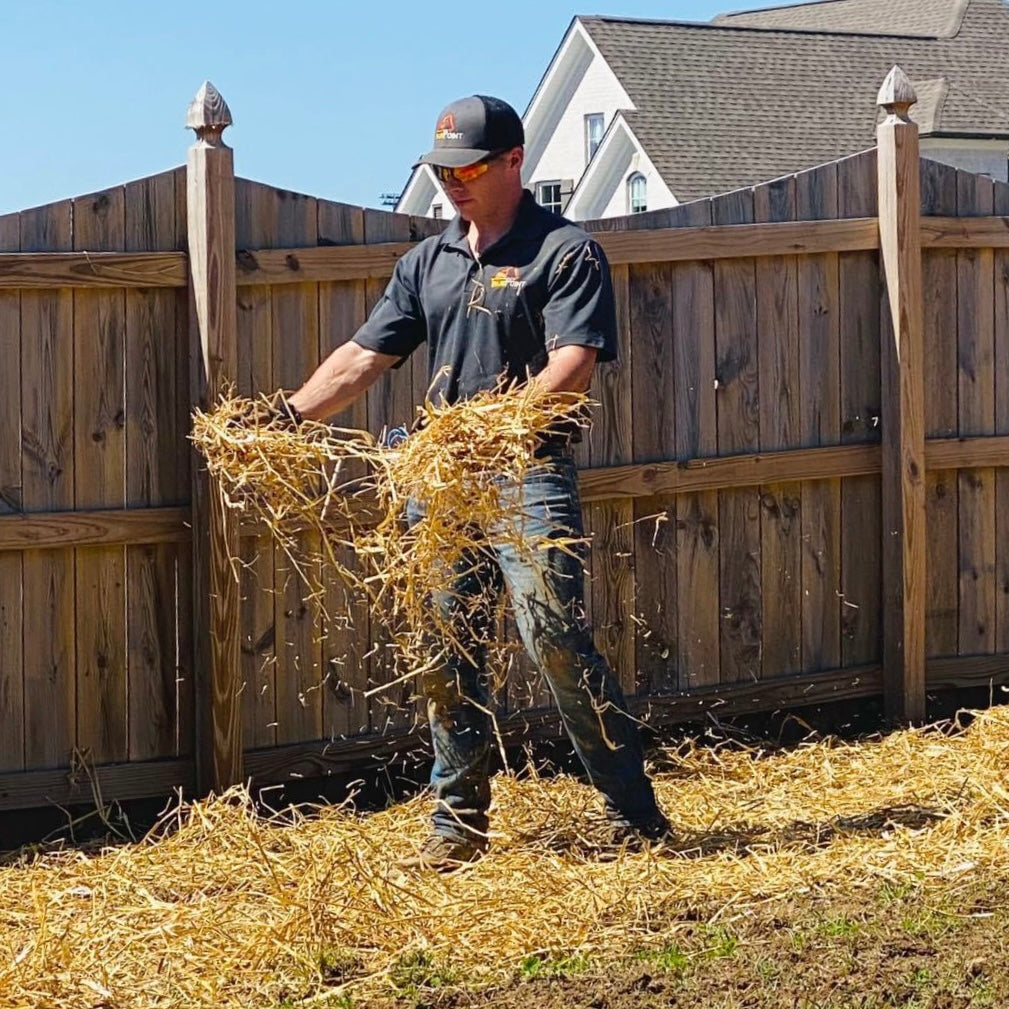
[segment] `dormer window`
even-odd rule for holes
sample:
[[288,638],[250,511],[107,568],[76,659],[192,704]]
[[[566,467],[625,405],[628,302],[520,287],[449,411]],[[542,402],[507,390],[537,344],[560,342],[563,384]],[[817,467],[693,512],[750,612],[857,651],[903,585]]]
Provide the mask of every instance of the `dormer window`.
[[604,131],[604,115],[599,113],[585,115],[585,157],[586,165],[590,162],[601,142]]
[[647,209],[647,182],[645,176],[639,172],[636,172],[629,177],[627,182],[628,214],[644,213]]

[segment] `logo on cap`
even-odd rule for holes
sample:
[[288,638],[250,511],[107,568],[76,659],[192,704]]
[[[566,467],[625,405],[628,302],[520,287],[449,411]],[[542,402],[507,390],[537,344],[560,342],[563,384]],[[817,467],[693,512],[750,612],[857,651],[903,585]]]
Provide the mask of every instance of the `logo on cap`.
[[456,131],[454,115],[448,112],[437,124],[434,137],[436,141],[449,140],[458,140],[463,138],[464,134],[460,131]]

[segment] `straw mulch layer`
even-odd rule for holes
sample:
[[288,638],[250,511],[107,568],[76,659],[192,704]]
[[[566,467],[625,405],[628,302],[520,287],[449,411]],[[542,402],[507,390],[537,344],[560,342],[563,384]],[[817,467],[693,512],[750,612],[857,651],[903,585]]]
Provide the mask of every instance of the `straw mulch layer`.
[[746,920],[831,898],[866,906],[883,893],[915,893],[916,907],[942,906],[967,921],[1003,912],[1008,896],[1003,886],[978,901],[979,881],[1009,881],[1009,710],[993,708],[962,729],[904,731],[860,744],[824,740],[774,754],[690,745],[659,755],[656,776],[660,800],[681,833],[678,845],[664,853],[621,851],[608,861],[595,850],[603,831],[593,790],[568,777],[498,776],[494,782],[493,848],[477,865],[447,877],[400,871],[394,863],[425,836],[428,801],[422,797],[370,816],[332,807],[288,825],[259,818],[236,796],[180,808],[144,842],[91,854],[74,851],[38,854],[0,870],[0,1005],[20,1007],[259,1007],[368,1004],[396,995],[423,1000],[461,988],[473,992],[549,972],[550,965],[609,964],[636,957],[656,974],[688,931],[704,925],[710,947]]

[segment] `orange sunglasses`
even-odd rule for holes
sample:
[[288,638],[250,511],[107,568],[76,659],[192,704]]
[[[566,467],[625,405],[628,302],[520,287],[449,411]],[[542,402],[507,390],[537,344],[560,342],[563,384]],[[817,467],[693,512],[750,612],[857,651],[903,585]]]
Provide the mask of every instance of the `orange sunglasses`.
[[472,165],[457,167],[432,166],[437,176],[442,183],[447,183],[453,180],[465,184],[469,183],[485,174],[489,169],[492,162],[507,151],[492,152],[492,153],[482,160]]

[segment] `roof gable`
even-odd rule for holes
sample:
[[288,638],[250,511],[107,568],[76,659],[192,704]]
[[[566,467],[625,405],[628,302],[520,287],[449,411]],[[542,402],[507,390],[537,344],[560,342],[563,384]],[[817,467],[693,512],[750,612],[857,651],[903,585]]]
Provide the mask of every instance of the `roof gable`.
[[[682,201],[751,184],[831,160],[873,145],[877,120],[876,93],[890,67],[898,62],[913,81],[944,82],[923,87],[921,107],[912,110],[924,131],[945,135],[1009,137],[1009,81],[1001,68],[1009,41],[1009,7],[1000,0],[970,0],[955,38],[941,39],[773,29],[595,17],[579,19],[634,103],[633,130],[671,191]],[[904,0],[872,0],[878,10]],[[935,0],[915,0],[928,6]]]

